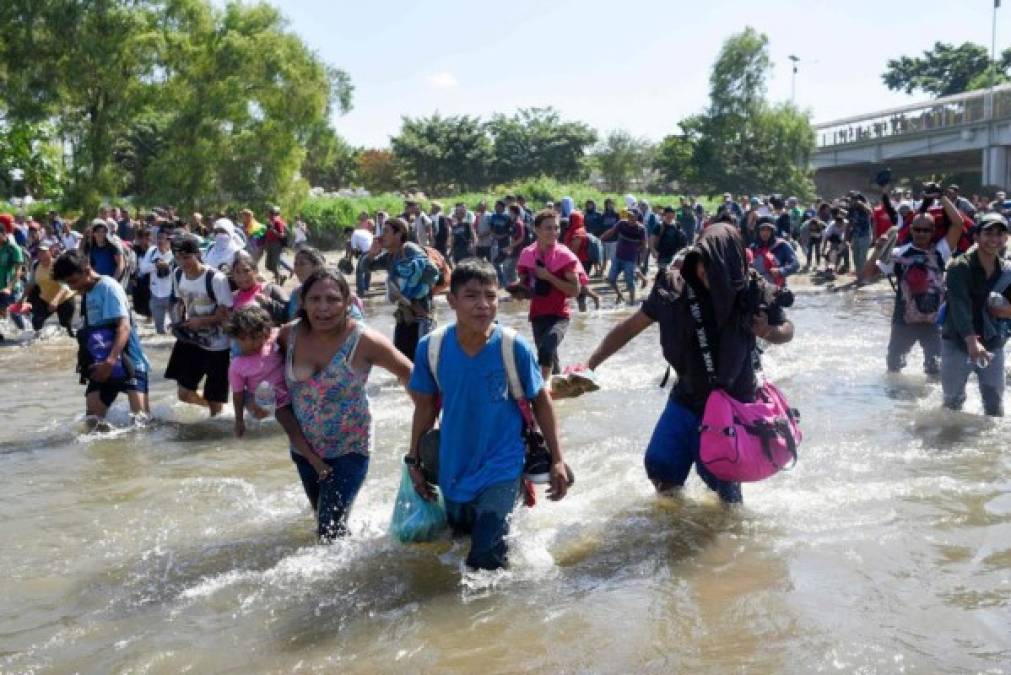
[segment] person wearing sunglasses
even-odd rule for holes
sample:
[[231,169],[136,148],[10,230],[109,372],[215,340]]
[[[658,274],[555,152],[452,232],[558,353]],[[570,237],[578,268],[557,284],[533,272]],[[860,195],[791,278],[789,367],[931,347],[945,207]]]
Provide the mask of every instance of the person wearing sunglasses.
[[906,358],[914,345],[919,344],[922,350],[924,372],[929,376],[939,376],[942,346],[941,333],[937,320],[945,294],[944,271],[962,235],[962,221],[952,223],[944,237],[934,242],[935,222],[931,215],[922,213],[914,217],[909,227],[909,242],[892,250],[891,255],[883,255],[889,236],[888,232],[881,235],[876,242],[874,252],[864,266],[861,277],[868,282],[883,274],[894,280],[895,298],[885,364],[890,373],[900,372],[906,364]]

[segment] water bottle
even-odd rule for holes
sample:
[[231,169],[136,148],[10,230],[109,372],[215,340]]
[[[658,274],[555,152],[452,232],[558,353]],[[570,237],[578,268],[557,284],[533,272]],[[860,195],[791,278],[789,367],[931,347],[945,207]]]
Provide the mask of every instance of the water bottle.
[[276,407],[276,395],[273,387],[268,381],[261,381],[254,391],[254,400],[257,406],[267,412],[268,416],[273,415]]

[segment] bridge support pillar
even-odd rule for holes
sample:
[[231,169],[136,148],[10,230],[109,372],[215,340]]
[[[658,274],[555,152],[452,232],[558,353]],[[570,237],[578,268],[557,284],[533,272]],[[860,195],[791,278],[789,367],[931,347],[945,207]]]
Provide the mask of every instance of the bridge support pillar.
[[988,149],[984,149],[982,153],[983,157],[983,184],[987,186],[996,186],[1006,190],[1011,184],[1011,173],[1009,165],[1010,155],[1008,146],[993,146]]
[[836,168],[834,169],[820,169],[814,173],[814,181],[818,195],[825,199],[832,199],[844,195],[851,190],[864,191],[868,189],[872,176],[869,168]]

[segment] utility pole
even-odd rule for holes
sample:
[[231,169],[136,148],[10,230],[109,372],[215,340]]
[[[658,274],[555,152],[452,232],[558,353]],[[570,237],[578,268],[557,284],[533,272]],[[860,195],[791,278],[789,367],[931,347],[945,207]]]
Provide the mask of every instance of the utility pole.
[[[791,104],[795,105],[796,101],[795,97],[796,91],[796,78],[798,70],[798,63],[800,60],[798,56],[790,54],[787,58],[792,61],[791,95]],[[995,0],[998,4],[1000,0]]]

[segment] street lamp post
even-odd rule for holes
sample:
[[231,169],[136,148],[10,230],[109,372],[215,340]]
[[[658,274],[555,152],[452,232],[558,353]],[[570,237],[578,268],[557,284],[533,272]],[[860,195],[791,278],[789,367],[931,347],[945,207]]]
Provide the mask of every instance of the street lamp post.
[[997,24],[997,14],[1001,0],[994,0],[992,22],[991,51],[990,70],[987,95],[984,101],[984,113],[987,119],[987,142],[984,165],[984,183],[996,184],[998,175],[1003,175],[1003,172],[998,170],[998,162],[993,147],[995,108],[994,103],[994,86],[997,75],[996,46]]

